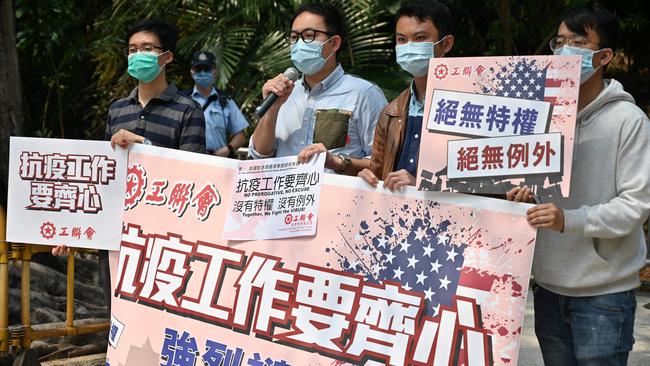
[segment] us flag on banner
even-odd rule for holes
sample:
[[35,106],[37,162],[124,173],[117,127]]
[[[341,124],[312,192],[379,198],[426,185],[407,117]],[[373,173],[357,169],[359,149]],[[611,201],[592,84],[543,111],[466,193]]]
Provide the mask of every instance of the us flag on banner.
[[486,301],[494,281],[493,277],[480,274],[478,269],[464,266],[464,252],[468,245],[453,242],[452,238],[443,227],[434,227],[420,219],[415,219],[411,226],[410,234],[404,239],[397,239],[395,234],[398,230],[392,226],[385,226],[386,234],[373,238],[372,243],[354,251],[372,253],[370,264],[357,260],[357,254],[343,260],[343,268],[350,272],[364,275],[367,280],[378,282],[391,281],[400,282],[404,288],[424,294],[426,305],[426,315],[437,316],[441,306],[452,306],[452,296],[457,295],[472,298],[480,305]]
[[482,91],[487,94],[491,94],[499,96],[550,102],[554,106],[558,105],[558,95],[563,87],[570,83],[575,82],[570,79],[557,77],[557,71],[546,66],[539,66],[536,59],[522,59],[513,64],[502,66],[500,71],[494,74],[494,80],[491,79],[490,86],[484,86]]

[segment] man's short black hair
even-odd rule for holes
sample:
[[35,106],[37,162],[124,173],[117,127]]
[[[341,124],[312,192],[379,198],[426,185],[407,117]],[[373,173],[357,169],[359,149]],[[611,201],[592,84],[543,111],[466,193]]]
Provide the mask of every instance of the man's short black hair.
[[341,9],[334,4],[317,2],[319,3],[311,3],[300,6],[292,18],[291,23],[292,24],[298,16],[304,12],[308,12],[323,17],[327,31],[333,34],[341,37],[342,41],[346,39],[347,35],[347,24],[345,16]]
[[401,4],[396,14],[395,21],[396,23],[402,16],[411,17],[416,17],[422,22],[429,20],[433,23],[439,33],[439,40],[444,37],[453,33],[453,22],[452,15],[447,6],[436,0],[404,0]]
[[617,46],[619,37],[620,29],[618,18],[615,14],[611,12],[599,5],[586,5],[575,7],[570,9],[562,16],[561,20],[566,26],[572,32],[585,37],[587,36],[587,30],[591,29],[599,36],[601,48],[610,48],[614,51]]
[[131,26],[127,32],[126,43],[128,45],[130,39],[135,33],[144,32],[148,32],[153,34],[158,38],[164,51],[170,51],[174,54],[179,31],[175,25],[159,19],[144,19]]

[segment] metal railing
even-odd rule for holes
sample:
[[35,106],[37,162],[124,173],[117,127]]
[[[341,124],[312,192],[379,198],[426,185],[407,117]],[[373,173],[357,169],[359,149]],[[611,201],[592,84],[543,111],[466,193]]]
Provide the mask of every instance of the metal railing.
[[[37,253],[50,252],[52,247],[46,246],[11,243],[6,243],[6,217],[4,208],[0,206],[0,356],[7,354],[12,347],[28,349],[33,341],[39,339],[63,336],[71,336],[105,331],[109,329],[109,320],[80,324],[74,320],[74,282],[75,258],[72,252],[67,258],[66,322],[60,323],[54,323],[40,324],[32,326],[30,316],[30,264],[33,255]],[[9,261],[20,262],[21,266],[21,325],[9,325]],[[38,329],[40,325],[48,325],[42,329]]]

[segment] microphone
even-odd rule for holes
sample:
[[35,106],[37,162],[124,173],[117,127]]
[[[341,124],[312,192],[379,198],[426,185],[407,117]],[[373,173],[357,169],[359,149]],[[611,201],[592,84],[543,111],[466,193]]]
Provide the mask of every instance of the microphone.
[[[263,116],[274,103],[278,97],[275,93],[270,93],[258,107],[254,111],[255,116],[259,119],[263,117]],[[283,74],[291,81],[296,81],[299,77],[299,73],[297,69],[293,67],[288,67]]]

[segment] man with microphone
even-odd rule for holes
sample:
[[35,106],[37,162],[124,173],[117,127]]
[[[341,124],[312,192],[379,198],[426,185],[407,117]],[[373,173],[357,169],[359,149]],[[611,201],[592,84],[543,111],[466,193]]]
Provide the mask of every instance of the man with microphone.
[[361,170],[368,167],[376,122],[380,112],[387,102],[381,90],[374,84],[362,79],[345,73],[337,61],[337,56],[346,35],[345,18],[339,9],[330,4],[316,3],[301,6],[294,16],[291,30],[287,37],[290,44],[292,61],[298,70],[303,74],[302,78],[294,82],[287,76],[293,76],[290,70],[266,82],[261,90],[265,99],[274,93],[278,98],[266,111],[258,109],[259,121],[249,144],[249,155],[253,158],[263,158],[296,155],[313,143],[312,148],[328,152],[325,168],[344,174],[355,175]]

